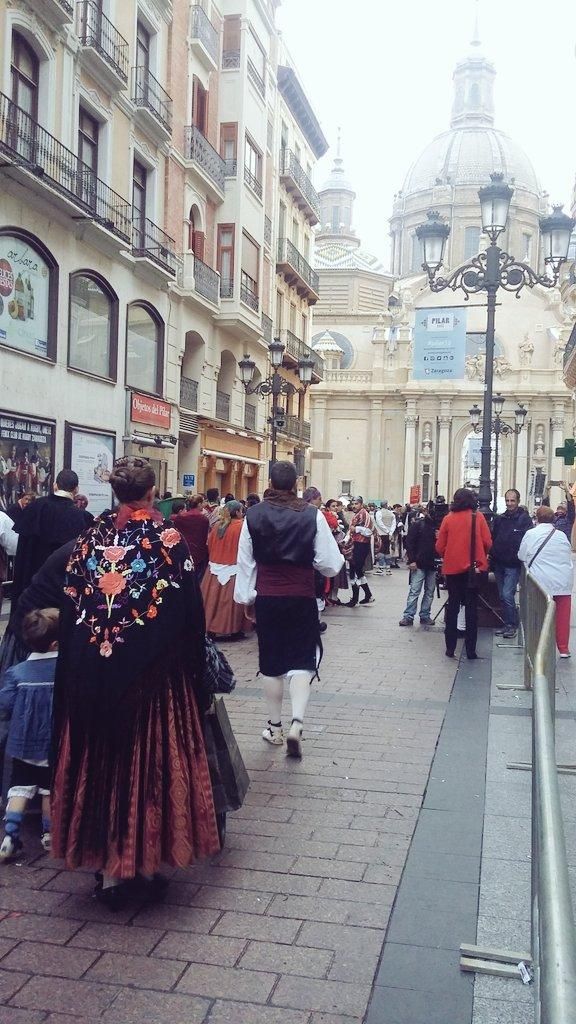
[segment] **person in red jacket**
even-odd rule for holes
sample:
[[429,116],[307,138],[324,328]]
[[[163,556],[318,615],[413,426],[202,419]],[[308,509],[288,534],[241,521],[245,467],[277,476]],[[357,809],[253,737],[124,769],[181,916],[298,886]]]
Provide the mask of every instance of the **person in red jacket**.
[[208,563],[208,555],[207,540],[210,526],[209,520],[202,510],[203,500],[202,496],[197,496],[189,499],[188,510],[185,510],[185,503],[176,501],[173,505],[171,519],[175,526],[180,532],[188,545],[194,564],[195,574],[198,582],[201,583]]
[[465,632],[465,646],[468,659],[476,659],[477,625],[477,589],[469,586],[469,571],[471,567],[472,535],[474,530],[474,561],[477,572],[486,572],[488,568],[488,553],[492,544],[491,534],[484,516],[477,511],[477,498],[474,492],[466,488],[460,488],[455,492],[450,511],[441,524],[436,543],[436,550],[443,558],[443,572],[447,582],[448,598],[445,616],[445,631],[446,653],[447,657],[454,657],[457,638],[457,621],[460,604],[464,605],[466,621]]

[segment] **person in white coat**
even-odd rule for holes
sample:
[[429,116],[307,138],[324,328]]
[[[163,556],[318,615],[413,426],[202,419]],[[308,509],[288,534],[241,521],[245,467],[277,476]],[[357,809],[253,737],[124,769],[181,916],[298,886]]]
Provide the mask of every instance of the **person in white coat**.
[[381,549],[379,554],[376,559],[377,563],[376,573],[392,575],[389,563],[387,559],[390,554],[391,548],[391,543],[397,527],[397,523],[396,516],[388,506],[388,502],[383,502],[382,506],[376,510],[374,519],[376,531],[380,537],[381,545]]
[[536,511],[537,524],[524,535],[517,556],[525,565],[528,572],[554,600],[556,605],[556,643],[561,659],[570,657],[569,644],[571,608],[571,598],[573,586],[573,569],[571,545],[565,534],[553,525],[554,511],[547,506],[539,506]]

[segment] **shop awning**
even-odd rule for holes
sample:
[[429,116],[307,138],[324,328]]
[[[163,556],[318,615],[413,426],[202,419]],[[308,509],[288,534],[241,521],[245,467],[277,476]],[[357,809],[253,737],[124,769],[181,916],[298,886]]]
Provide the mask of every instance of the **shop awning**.
[[208,455],[235,461],[240,461],[257,465],[267,465],[266,460],[259,460],[235,453],[218,451],[205,448],[201,448],[201,455]]

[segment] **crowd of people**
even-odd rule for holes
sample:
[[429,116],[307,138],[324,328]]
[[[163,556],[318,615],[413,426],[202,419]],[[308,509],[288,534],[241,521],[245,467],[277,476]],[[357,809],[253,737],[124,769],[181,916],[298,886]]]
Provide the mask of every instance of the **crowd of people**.
[[[94,519],[78,494],[78,477],[68,468],[59,472],[51,495],[17,503],[12,516],[0,512],[0,552],[14,559],[10,616],[0,650],[0,736],[12,761],[0,862],[13,860],[22,853],[21,825],[28,800],[41,795],[41,842],[70,868],[85,867],[96,871],[95,897],[114,909],[127,897],[157,898],[164,892],[160,863],[183,867],[220,849],[204,723],[214,697],[207,670],[207,647],[216,640],[238,641],[256,631],[259,670],[268,716],[261,738],[301,759],[303,727],[312,684],[319,672],[326,607],[356,608],[375,605],[367,575],[391,575],[404,558],[409,570],[409,593],[399,626],[431,628],[434,596],[442,585],[446,592],[444,627],[446,655],[453,659],[461,631],[467,658],[476,659],[478,593],[492,569],[501,599],[503,637],[514,638],[518,625],[516,595],[522,563],[556,601],[556,636],[560,657],[569,657],[574,500],[566,487],[566,501],[552,511],[547,495],[532,519],[515,488],[505,492],[506,511],[488,524],[471,489],[458,488],[450,505],[441,496],[424,506],[364,502],[362,496],[326,499],[314,485],[298,497],[296,470],[288,461],[273,464],[268,489],[241,500],[212,488],[204,494],[172,499],[169,518],[160,510],[152,467],[145,459],[127,456],[116,461],[110,476],[115,506]],[[290,699],[290,720],[285,729],[281,709],[286,688]]]

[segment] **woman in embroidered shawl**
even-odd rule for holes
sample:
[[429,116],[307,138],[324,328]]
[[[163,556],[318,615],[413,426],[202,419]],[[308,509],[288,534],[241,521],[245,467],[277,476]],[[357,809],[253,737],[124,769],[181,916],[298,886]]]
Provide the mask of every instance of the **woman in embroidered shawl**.
[[238,545],[243,521],[243,505],[238,501],[232,500],[225,503],[219,511],[219,517],[208,537],[208,549],[209,559],[208,568],[204,575],[201,586],[206,616],[206,629],[211,636],[239,640],[245,639],[245,632],[250,630],[251,624],[245,615],[244,608],[236,604],[233,599],[237,566]]
[[181,868],[220,849],[200,718],[212,700],[204,684],[205,647],[202,605],[189,552],[178,531],[153,508],[155,476],[146,460],[125,458],[117,460],[109,481],[121,505],[115,511],[101,515],[79,538],[68,562],[54,700],[53,854],[64,859],[67,868],[88,867],[98,870],[96,896],[112,906],[136,886],[125,881],[144,878],[151,887],[162,861]]

